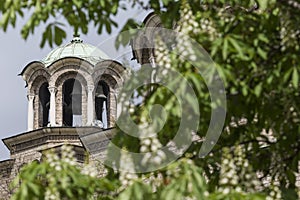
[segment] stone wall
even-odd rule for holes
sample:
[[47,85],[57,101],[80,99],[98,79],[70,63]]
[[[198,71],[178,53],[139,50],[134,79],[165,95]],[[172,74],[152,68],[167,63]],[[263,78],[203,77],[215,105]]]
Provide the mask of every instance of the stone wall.
[[[0,162],[0,195],[1,193],[0,199],[8,199],[13,192],[9,187],[8,187],[12,180],[16,177],[19,172],[21,167],[36,160],[36,161],[40,162],[44,153],[50,149],[54,149],[55,151],[65,144],[72,145],[75,152],[75,157],[77,160],[80,167],[85,160],[84,156],[86,156],[85,148],[81,142],[79,138],[84,135],[88,135],[91,133],[101,134],[107,132],[99,128],[85,127],[80,128],[68,127],[55,127],[53,128],[48,128],[40,129],[8,138],[4,139],[4,142],[8,147],[11,153],[11,158],[7,160]],[[104,159],[103,150],[105,150],[107,146],[107,142],[105,142],[98,141],[99,148],[102,152],[98,152],[102,155],[101,159]],[[94,155],[89,156],[90,161],[96,162]],[[108,137],[104,137],[106,141],[110,140]],[[101,174],[103,172],[98,172]]]

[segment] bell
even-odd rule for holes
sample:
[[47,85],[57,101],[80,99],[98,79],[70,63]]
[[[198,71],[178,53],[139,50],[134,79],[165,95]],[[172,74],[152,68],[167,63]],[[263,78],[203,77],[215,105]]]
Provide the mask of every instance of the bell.
[[103,86],[102,85],[98,85],[97,89],[96,90],[95,96],[98,98],[101,98],[106,99],[107,98],[104,93],[103,90]]
[[71,109],[73,114],[76,115],[81,115],[81,100],[82,96],[81,89],[80,85],[76,85],[76,84],[75,82],[71,95],[70,93],[71,99],[71,103],[72,104],[68,105],[69,109]]
[[75,84],[74,85],[71,95],[72,96],[81,95],[81,90],[80,86],[79,86]]

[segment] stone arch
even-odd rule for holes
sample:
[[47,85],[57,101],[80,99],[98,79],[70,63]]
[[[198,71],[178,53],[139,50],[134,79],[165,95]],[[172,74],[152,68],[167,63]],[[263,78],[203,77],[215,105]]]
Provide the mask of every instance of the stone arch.
[[117,115],[117,98],[118,84],[117,82],[111,75],[107,74],[102,74],[102,75],[95,78],[95,92],[97,88],[96,88],[99,82],[104,82],[108,87],[109,88],[106,102],[107,102],[107,127],[113,127],[115,124],[116,119]]
[[151,63],[151,59],[154,59],[154,49],[155,43],[154,45],[154,40],[157,35],[161,35],[159,33],[162,27],[161,18],[153,12],[149,14],[148,14],[144,20],[143,22],[144,26],[144,29],[141,29],[133,39],[131,42],[132,51],[133,55],[133,59],[136,59],[138,63],[142,64],[141,65],[145,64],[149,64]]
[[54,74],[61,70],[65,69],[69,69],[76,70],[83,72],[83,71],[89,73],[90,75],[93,71],[93,65],[87,61],[83,60],[82,58],[70,57],[64,57],[66,58],[62,58],[56,61],[49,66],[48,65],[48,70],[50,74]]
[[160,17],[153,12],[152,12],[148,14],[145,18],[143,22],[144,26],[147,27],[161,27],[162,25],[162,23]]
[[32,75],[36,72],[40,70],[43,70],[47,72],[43,63],[39,61],[34,61],[30,63],[25,66],[25,67],[19,75],[21,75],[23,79],[24,80],[28,82],[28,81]]
[[95,92],[97,89],[98,83],[102,82],[106,84],[108,87],[108,91],[106,103],[107,103],[106,108],[107,106],[107,115],[106,113],[107,119],[107,128],[112,127],[114,126],[117,114],[117,106],[116,91],[114,86],[118,83],[109,75],[105,74],[95,80]]
[[82,125],[86,124],[87,120],[87,91],[86,89],[89,83],[85,77],[84,73],[79,72],[75,70],[71,71],[70,70],[64,71],[63,69],[59,75],[54,77],[58,77],[54,81],[50,83],[57,88],[56,99],[56,121],[58,125],[62,126],[63,124],[63,85],[66,81],[70,79],[74,79],[78,81],[81,85],[82,91],[82,101],[81,99],[82,105],[81,104],[82,112]]
[[57,83],[58,83],[60,78],[61,80],[64,76],[64,75],[72,73],[73,74],[77,74],[79,77],[80,78],[81,76],[86,83],[86,85],[93,85],[93,79],[90,73],[89,73],[85,71],[81,70],[79,66],[68,65],[64,65],[64,66],[60,68],[60,69],[56,71],[52,74],[50,79],[49,81],[49,85],[57,87]]
[[[28,86],[28,93],[32,93],[30,94],[36,93],[36,91],[41,84],[43,84],[43,83],[44,80],[46,81],[49,83],[50,76],[48,72],[45,70],[39,69],[41,70],[39,70],[32,74],[27,82]],[[45,79],[43,80],[40,79]]]
[[[158,15],[153,12],[151,12],[151,13],[147,15],[143,22],[144,26],[144,28],[139,31],[136,36],[132,39],[130,44],[132,48],[133,58],[137,60],[137,62],[141,64],[141,65],[146,64],[152,64],[152,66],[155,61],[156,57],[154,50],[155,48],[155,39],[158,35],[159,36],[167,46],[168,48],[172,48],[172,44],[174,44],[174,39],[176,36],[175,32],[169,31],[170,30],[164,28],[160,18]],[[171,29],[175,30],[177,24],[174,22]]]
[[100,75],[97,74],[99,73],[95,73],[94,82],[95,86],[100,80],[105,80],[106,84],[108,84],[111,89],[116,90],[122,86],[122,82],[119,80],[114,76],[110,74],[104,73],[100,73]]
[[77,79],[82,85],[83,87],[87,87],[86,86],[93,83],[93,82],[87,80],[85,75],[87,74],[81,72],[75,71],[67,70],[59,74],[55,80],[54,85],[53,83],[51,80],[50,84],[56,87],[60,87],[58,86],[62,84],[62,83],[68,79],[73,78]]
[[117,96],[119,88],[121,88],[123,84],[123,76],[122,76],[125,69],[121,64],[115,61],[111,60],[106,60],[100,62],[96,64],[92,77],[93,77],[95,88],[98,84],[101,80],[102,81],[108,85],[109,89],[109,93],[107,97],[107,108],[108,106],[107,113],[107,124],[108,128],[114,126],[115,124],[116,119],[117,115]]
[[111,85],[115,89],[121,87],[122,87],[123,83],[123,76],[122,76],[125,69],[121,64],[115,61],[111,60],[107,60],[97,63],[94,69],[94,71],[92,75],[94,82],[94,83],[100,80],[101,76],[107,75],[112,77],[117,84]]
[[34,126],[33,124],[34,129],[36,129],[42,127],[43,113],[43,109],[41,104],[39,92],[42,85],[46,83],[48,84],[48,77],[45,77],[44,74],[37,73],[34,75],[34,79],[32,79],[31,83],[28,88],[28,94],[34,95],[33,108],[34,112],[33,113]]

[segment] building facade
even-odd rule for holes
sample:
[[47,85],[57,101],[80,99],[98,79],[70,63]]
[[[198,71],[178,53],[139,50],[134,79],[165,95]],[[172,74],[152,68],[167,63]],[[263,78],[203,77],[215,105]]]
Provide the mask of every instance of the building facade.
[[[106,54],[94,46],[83,42],[80,37],[75,35],[73,39],[68,43],[51,51],[45,58],[40,61],[33,61],[26,66],[20,74],[26,83],[28,102],[28,130],[25,132],[2,140],[10,152],[10,158],[6,160],[0,161],[0,190],[1,198],[8,199],[13,192],[9,187],[10,182],[15,178],[22,166],[35,160],[40,161],[44,152],[50,149],[59,150],[63,144],[72,145],[78,162],[83,163],[86,159],[86,153],[92,154],[98,159],[104,159],[106,147],[113,135],[113,130],[117,116],[117,100],[118,94],[124,83],[124,78],[126,75],[126,69],[118,62],[109,58]],[[152,13],[144,19],[145,29],[138,32],[137,36],[131,40],[131,44],[133,56],[132,60],[136,60],[140,64],[155,67],[154,42],[155,33],[159,32],[153,32],[153,27],[160,28],[161,24],[159,17]],[[88,157],[93,160],[93,155]]]
[[98,146],[97,153],[103,152],[103,157],[105,148],[112,136],[112,132],[117,114],[117,99],[118,91],[123,83],[123,76],[125,69],[119,62],[112,60],[96,47],[83,42],[78,36],[75,36],[70,43],[57,48],[52,51],[42,60],[29,63],[20,74],[26,83],[28,102],[28,131],[2,140],[10,152],[10,159],[0,161],[0,188],[1,198],[9,198],[13,191],[8,187],[10,182],[17,174],[22,166],[35,160],[40,161],[45,150],[54,149],[58,149],[64,144],[72,145],[78,162],[81,163],[85,161],[86,149],[79,137],[81,137],[88,141],[90,133],[97,133],[97,135],[104,135],[107,137],[98,137],[96,141],[90,141],[89,145]]

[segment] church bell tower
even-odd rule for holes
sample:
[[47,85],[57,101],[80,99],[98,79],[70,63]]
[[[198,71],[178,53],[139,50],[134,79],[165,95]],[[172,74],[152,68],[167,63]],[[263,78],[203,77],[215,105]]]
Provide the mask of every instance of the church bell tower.
[[[86,162],[86,151],[92,149],[96,151],[89,154],[98,154],[98,159],[104,158],[106,146],[113,134],[113,129],[117,115],[117,100],[118,92],[123,84],[123,75],[126,69],[118,62],[111,59],[103,52],[95,46],[85,43],[76,35],[70,42],[53,50],[43,60],[30,62],[20,74],[26,83],[28,102],[28,131],[3,139],[4,143],[10,152],[10,159],[0,161],[0,193],[9,196],[9,193],[5,193],[8,188],[8,184],[16,175],[22,166],[35,160],[40,161],[45,150],[53,149],[59,152],[62,145],[67,144],[73,146],[76,158],[79,163]],[[88,141],[83,145],[83,141]]]
[[108,128],[113,127],[116,119],[116,103],[117,89],[121,86],[123,81],[122,76],[124,69],[121,64],[108,58],[104,53],[94,46],[83,42],[79,37],[74,37],[71,42],[50,52],[43,61],[35,61],[28,64],[20,74],[27,83],[28,97],[28,131],[46,127],[75,127],[94,126],[102,128]]

